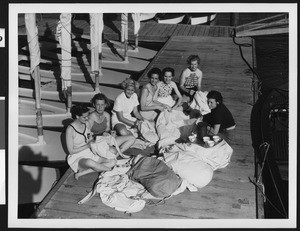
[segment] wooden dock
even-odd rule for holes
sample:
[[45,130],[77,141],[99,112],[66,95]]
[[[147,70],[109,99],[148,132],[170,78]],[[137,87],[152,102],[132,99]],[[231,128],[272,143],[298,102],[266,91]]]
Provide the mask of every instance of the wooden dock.
[[[202,36],[225,37],[230,37],[233,29],[233,27],[225,26],[197,25],[175,24],[160,24],[153,20],[151,21],[141,22],[141,26],[139,32],[139,41],[151,42],[165,42],[172,36],[177,36],[181,35],[186,36]],[[37,24],[39,36],[54,37],[56,29],[57,23],[59,20],[59,14],[42,14],[41,16],[37,15]],[[105,21],[104,24],[103,35],[104,39],[111,40],[120,41],[121,22],[117,20],[109,21],[110,22]],[[75,36],[87,38],[90,33],[90,28],[89,21],[84,19],[77,19],[76,16],[72,22],[72,32]],[[18,24],[19,22],[19,35],[26,35],[24,17],[22,14],[20,14]],[[134,41],[135,39],[133,31],[134,31],[134,27],[133,22],[128,22],[128,41]],[[41,20],[38,18],[41,17]]]
[[[147,206],[140,212],[128,214],[117,211],[103,204],[98,195],[94,197],[88,202],[82,205],[77,204],[92,188],[93,184],[97,179],[97,174],[95,173],[84,176],[77,181],[74,179],[74,175],[70,168],[45,198],[35,213],[35,217],[40,219],[59,218],[134,219],[234,219],[258,219],[258,207],[256,203],[256,188],[248,179],[254,177],[255,171],[254,154],[250,132],[250,116],[253,102],[251,87],[252,75],[247,66],[240,56],[238,46],[233,43],[231,38],[219,37],[188,36],[189,32],[182,36],[178,36],[183,33],[176,32],[176,36],[172,36],[149,65],[139,80],[141,84],[148,82],[146,74],[151,67],[162,67],[170,66],[175,69],[176,76],[174,80],[177,81],[181,70],[186,66],[186,58],[191,54],[198,54],[201,59],[200,67],[204,73],[202,89],[208,91],[213,89],[218,90],[222,93],[225,105],[230,109],[236,121],[237,142],[232,147],[234,151],[230,163],[226,168],[215,171],[211,182],[205,187],[200,189],[196,192],[189,192],[188,190],[165,201],[165,204],[156,206]],[[253,52],[252,47],[243,47],[243,56],[249,63],[253,63]],[[239,43],[251,43],[251,39],[238,39]],[[177,24],[172,30],[176,31]],[[210,35],[208,31],[204,34]]]

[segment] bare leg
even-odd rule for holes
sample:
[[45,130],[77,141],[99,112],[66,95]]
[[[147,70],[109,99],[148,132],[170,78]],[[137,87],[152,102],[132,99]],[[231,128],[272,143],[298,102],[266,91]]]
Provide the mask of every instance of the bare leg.
[[121,136],[132,135],[132,133],[128,130],[127,129],[125,125],[120,123],[119,123],[114,126],[114,130],[116,130],[117,135]]
[[184,94],[182,96],[182,103],[187,102],[185,103],[190,103],[190,97]]
[[85,175],[89,173],[96,172],[108,171],[112,169],[112,167],[116,164],[116,160],[112,159],[110,159],[100,158],[98,162],[95,161],[90,159],[81,159],[79,162],[80,167],[84,169],[86,169],[75,173],[75,178],[77,181],[79,177]]
[[119,136],[115,137],[116,141],[120,148],[120,150],[122,153],[131,147],[135,141],[136,138],[132,135],[126,135],[124,136]]
[[90,169],[79,171],[77,173],[76,172],[74,176],[77,181],[81,175],[82,176],[90,173],[95,172],[94,170],[90,168]]

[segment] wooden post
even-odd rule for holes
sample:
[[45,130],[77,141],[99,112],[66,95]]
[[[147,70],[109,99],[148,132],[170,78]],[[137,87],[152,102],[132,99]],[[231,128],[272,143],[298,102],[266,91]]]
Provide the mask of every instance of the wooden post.
[[72,105],[72,86],[67,86],[67,113],[70,113]]
[[135,50],[138,50],[138,40],[139,34],[137,33],[135,37]]
[[94,73],[95,77],[95,91],[96,93],[100,93],[99,84],[100,83],[99,78],[99,71],[95,71]]
[[38,142],[39,144],[43,144],[45,143],[43,133],[43,122],[41,108],[41,100],[40,87],[41,89],[40,80],[40,75],[39,66],[36,66],[32,74],[33,79],[34,77],[35,93],[35,97],[36,115],[37,133],[38,138]]
[[36,24],[36,18],[34,13],[26,13],[25,16],[25,23],[28,43],[30,55],[30,68],[31,76],[34,80],[35,91],[35,96],[36,118],[37,130],[38,142],[39,144],[43,144],[45,143],[43,133],[43,124],[41,108],[41,96],[40,89],[41,91],[40,76],[39,66],[40,60],[40,51],[38,39],[38,32]]

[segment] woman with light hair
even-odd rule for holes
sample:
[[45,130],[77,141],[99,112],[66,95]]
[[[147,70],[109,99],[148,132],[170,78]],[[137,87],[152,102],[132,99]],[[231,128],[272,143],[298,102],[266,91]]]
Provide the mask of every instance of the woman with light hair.
[[[139,103],[137,94],[135,93],[138,88],[139,84],[131,78],[127,78],[122,82],[122,86],[124,90],[120,95],[118,95],[114,103],[114,106],[112,112],[112,128],[117,131],[117,135],[131,135],[136,132],[137,132],[137,128],[143,120],[138,108]],[[133,112],[134,118],[132,115]]]
[[180,90],[183,95],[183,102],[191,102],[195,93],[196,92],[201,90],[202,76],[202,71],[198,68],[200,64],[200,59],[198,55],[190,55],[187,60],[188,67],[183,70],[180,77],[179,86]]

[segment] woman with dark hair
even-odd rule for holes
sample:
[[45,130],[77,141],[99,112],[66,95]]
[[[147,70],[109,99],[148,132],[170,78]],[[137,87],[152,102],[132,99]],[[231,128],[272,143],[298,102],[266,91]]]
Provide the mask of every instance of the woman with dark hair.
[[80,105],[76,105],[71,108],[71,113],[74,120],[66,129],[66,143],[69,154],[67,158],[67,161],[69,165],[75,173],[75,178],[77,179],[81,176],[90,172],[96,171],[97,172],[107,171],[112,169],[116,162],[114,159],[109,159],[103,158],[92,152],[91,148],[91,144],[94,142],[94,138],[92,137],[88,122],[89,110],[87,107]]
[[143,88],[141,92],[141,96],[140,101],[141,109],[140,113],[145,120],[147,120],[151,121],[155,120],[159,113],[165,109],[169,109],[170,111],[170,107],[161,103],[153,101],[153,97],[157,89],[157,84],[159,81],[161,77],[161,71],[160,69],[155,67],[150,70],[147,74],[149,81],[150,82],[143,86]]
[[97,93],[99,94],[95,94],[93,98],[92,97],[91,102],[92,106],[96,109],[89,115],[89,121],[91,128],[91,130],[94,136],[102,135],[106,133],[110,132],[110,114],[104,110],[108,107],[109,107],[109,101],[105,95],[101,93]]
[[188,102],[192,100],[194,95],[196,91],[200,91],[201,89],[202,76],[202,72],[198,67],[200,64],[200,59],[198,55],[190,55],[187,60],[188,67],[183,70],[181,74],[179,83],[179,87],[183,95],[183,101],[187,101]]
[[[122,136],[129,135],[134,135],[129,129],[134,129],[134,133],[138,132],[137,131],[137,127],[142,123],[143,119],[138,109],[139,102],[137,94],[135,92],[138,88],[138,83],[132,79],[128,78],[122,82],[122,86],[124,90],[120,95],[118,95],[114,103],[114,106],[112,112],[112,126],[114,130],[116,130],[117,134]],[[133,113],[135,117],[131,115]]]
[[209,135],[219,135],[224,139],[231,145],[234,141],[234,133],[235,125],[236,125],[233,117],[231,113],[228,109],[224,104],[223,102],[223,98],[220,92],[212,90],[207,95],[207,100],[209,108],[211,109],[211,113],[207,114],[203,116],[203,121],[207,123],[208,125],[207,129]]
[[[101,93],[97,93],[99,94],[95,94],[93,98],[91,99],[91,103],[95,109],[96,110],[89,114],[89,123],[91,127],[91,131],[93,134],[93,136],[102,136],[108,135],[111,131],[111,117],[109,113],[104,110],[108,107],[109,107],[109,101],[107,97],[103,94]],[[131,145],[135,142],[135,137],[132,135],[126,135],[122,136],[115,136],[116,141],[122,153],[132,146]]]
[[[163,68],[161,80],[157,85],[157,89],[155,93],[153,98],[154,102],[157,102],[170,107],[170,109],[177,109],[181,104],[182,100],[182,96],[178,89],[176,83],[171,79],[174,77],[175,73],[174,69],[170,67]],[[174,100],[171,94],[172,94],[173,90],[174,90],[177,96],[177,101]]]

